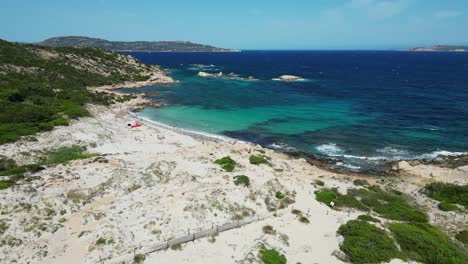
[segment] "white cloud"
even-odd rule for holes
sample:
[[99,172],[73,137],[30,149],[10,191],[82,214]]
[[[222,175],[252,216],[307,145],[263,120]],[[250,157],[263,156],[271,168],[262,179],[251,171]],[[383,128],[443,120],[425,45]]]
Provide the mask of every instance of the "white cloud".
[[439,19],[441,19],[452,18],[457,17],[462,15],[462,13],[458,11],[452,10],[445,10],[443,11],[439,11],[434,14],[434,18],[435,17]]

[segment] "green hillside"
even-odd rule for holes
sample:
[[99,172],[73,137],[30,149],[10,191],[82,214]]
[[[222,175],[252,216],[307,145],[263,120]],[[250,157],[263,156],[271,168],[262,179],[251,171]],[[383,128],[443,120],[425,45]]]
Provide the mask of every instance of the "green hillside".
[[76,36],[69,36],[65,37],[57,37],[48,39],[37,44],[45,46],[62,47],[69,47],[78,46],[93,47],[115,51],[137,51],[160,52],[235,52],[236,50],[231,49],[219,48],[207,45],[193,43],[186,41],[137,41],[133,42],[111,41],[95,38]]
[[147,70],[160,70],[154,66],[147,66],[136,61],[133,57],[93,48],[70,48],[66,47],[62,48],[43,47],[34,45],[13,43],[0,40],[0,144],[17,140],[21,136],[34,134],[40,131],[47,131],[58,125],[67,125],[70,119],[90,115],[83,105],[88,103],[111,104],[116,98],[112,95],[104,93],[94,93],[87,90],[86,86],[95,86],[118,83],[124,81],[130,81],[147,80]]

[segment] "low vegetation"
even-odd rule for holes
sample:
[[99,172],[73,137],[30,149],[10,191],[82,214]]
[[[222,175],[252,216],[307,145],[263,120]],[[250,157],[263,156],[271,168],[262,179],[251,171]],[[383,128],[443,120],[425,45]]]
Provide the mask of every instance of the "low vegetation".
[[443,211],[458,211],[460,210],[456,205],[443,201],[445,202],[442,202],[438,204],[438,208]]
[[14,185],[16,183],[14,182],[9,180],[3,181],[5,180],[1,180],[0,183],[0,190],[6,189]]
[[249,187],[250,185],[250,180],[248,176],[243,175],[239,175],[234,177],[234,183],[236,186],[241,185],[246,186],[244,187]]
[[359,186],[364,186],[369,185],[369,184],[367,180],[359,179],[355,179],[353,182],[354,185]]
[[422,191],[428,196],[438,201],[443,202],[454,204],[458,204],[468,208],[468,185],[460,185],[445,183],[436,182],[426,185]]
[[375,186],[371,186],[367,188],[357,189],[348,189],[348,194],[346,195],[341,194],[335,189],[324,189],[315,192],[316,200],[330,206],[330,202],[334,202],[334,208],[353,208],[364,211],[372,210],[381,216],[389,219],[403,221],[425,222],[429,221],[427,215],[409,205],[403,197],[386,192]]
[[303,215],[303,213],[299,210],[297,209],[293,209],[291,212],[291,213],[296,215],[299,222],[307,224],[310,223],[309,219]]
[[397,258],[405,260],[407,258],[398,249],[393,241],[384,230],[366,222],[358,220],[350,220],[339,228],[338,233],[344,237],[344,242],[340,245],[340,249],[346,254],[352,263],[375,263],[388,262],[393,259]]
[[361,210],[366,211],[369,209],[362,204],[354,197],[350,195],[343,195],[338,192],[336,188],[332,188],[334,189],[323,189],[315,192],[316,198],[316,200],[325,204],[329,207],[332,201],[334,204],[334,208],[353,208]]
[[222,168],[223,169],[228,172],[232,172],[234,170],[236,162],[231,158],[232,157],[227,156],[225,157],[224,157],[215,161],[214,163],[220,165]]
[[468,254],[466,250],[452,243],[449,236],[434,227],[424,223],[391,223],[389,227],[401,249],[410,259],[423,263],[433,264],[442,263],[460,264],[467,263],[468,258]]
[[285,196],[282,192],[278,191],[275,193],[275,197],[278,199],[283,199]]
[[315,180],[315,184],[319,186],[324,186],[325,184],[323,181],[319,180]]
[[86,159],[97,155],[96,154],[86,153],[85,148],[77,145],[66,147],[62,147],[58,149],[48,152],[45,157],[41,159],[40,163],[44,165],[65,164],[73,160]]
[[455,235],[456,239],[465,244],[468,244],[468,230],[464,230]]
[[269,225],[267,225],[263,227],[262,230],[264,234],[268,234],[272,235],[276,234],[276,230],[273,230],[275,229],[271,226]]
[[250,163],[255,165],[264,164],[269,164],[268,158],[266,156],[262,155],[251,155],[249,159]]
[[277,250],[273,249],[267,249],[263,243],[260,247],[259,251],[258,256],[264,264],[286,264],[287,260],[285,256],[279,253]]
[[361,220],[368,222],[371,222],[380,223],[380,220],[369,215],[360,215],[359,214],[358,219]]
[[142,263],[144,262],[146,258],[145,255],[141,254],[136,254],[133,259],[133,263],[138,264]]
[[376,186],[372,186],[367,189],[348,190],[348,194],[349,194],[359,199],[362,204],[377,213],[381,216],[393,220],[404,221],[423,222],[427,222],[428,218],[426,214],[409,205],[403,197],[397,195],[391,194],[382,190]]

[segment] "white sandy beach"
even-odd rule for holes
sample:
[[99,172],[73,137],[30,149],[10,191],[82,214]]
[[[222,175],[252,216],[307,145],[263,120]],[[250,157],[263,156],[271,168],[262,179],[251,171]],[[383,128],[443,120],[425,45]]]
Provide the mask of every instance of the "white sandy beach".
[[[132,129],[126,125],[137,120],[127,112],[142,98],[115,106],[111,109],[100,106],[88,106],[94,117],[81,119],[66,127],[60,127],[37,136],[37,141],[21,141],[0,146],[0,152],[25,164],[33,161],[42,150],[77,144],[89,147],[88,151],[100,155],[89,159],[74,161],[66,165],[51,166],[34,174],[35,178],[30,184],[20,185],[0,192],[2,218],[10,225],[5,234],[22,241],[17,245],[0,248],[0,263],[114,263],[116,258],[131,263],[133,254],[138,254],[144,248],[215,226],[246,219],[265,218],[247,225],[181,245],[181,248],[163,250],[147,255],[145,263],[259,263],[257,252],[262,243],[286,255],[289,263],[342,263],[335,255],[342,255],[339,250],[340,238],[336,233],[339,226],[363,213],[354,210],[338,211],[332,210],[315,200],[314,191],[323,188],[314,184],[317,179],[324,181],[326,187],[336,187],[344,194],[355,178],[330,172],[312,166],[302,159],[294,159],[283,154],[248,143],[231,140],[213,140],[187,135],[177,130],[156,126],[144,121],[141,127]],[[393,187],[414,195],[434,215],[438,213],[434,203],[414,192],[430,179],[417,177],[422,180],[407,181],[396,178],[389,182]],[[212,161],[230,155],[238,164],[233,172],[225,172]],[[262,153],[271,158],[272,166],[249,164],[249,155]],[[247,175],[250,179],[250,187],[236,186],[232,178],[237,175]],[[294,202],[281,209],[275,195],[279,190]],[[311,223],[301,223],[292,211],[299,209]],[[261,229],[267,225],[273,226],[276,234],[265,234]],[[95,243],[100,237],[109,242],[99,245]],[[466,174],[455,178],[466,182]],[[374,184],[380,179],[367,179]],[[279,209],[274,212],[267,207]],[[444,221],[439,217],[440,225]]]

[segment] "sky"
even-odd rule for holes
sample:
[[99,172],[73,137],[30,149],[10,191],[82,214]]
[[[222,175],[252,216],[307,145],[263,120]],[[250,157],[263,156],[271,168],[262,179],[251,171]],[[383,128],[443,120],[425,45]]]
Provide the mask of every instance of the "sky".
[[124,41],[184,40],[227,48],[246,49],[395,49],[438,44],[468,45],[468,0],[274,0],[239,0],[231,1],[197,0],[70,0],[0,0],[0,39],[21,42],[37,42],[51,37],[77,35]]

